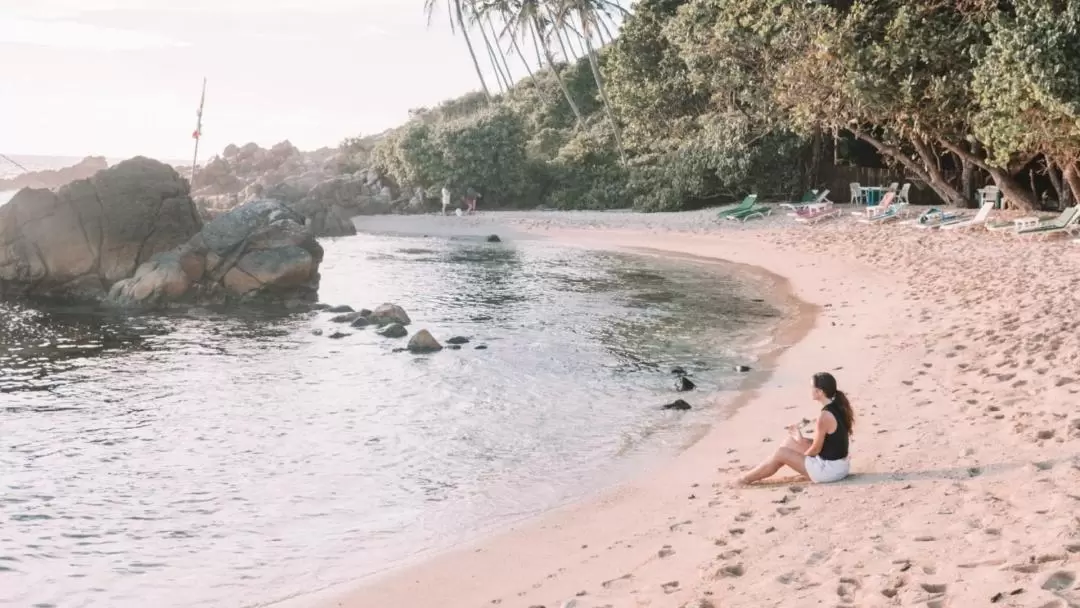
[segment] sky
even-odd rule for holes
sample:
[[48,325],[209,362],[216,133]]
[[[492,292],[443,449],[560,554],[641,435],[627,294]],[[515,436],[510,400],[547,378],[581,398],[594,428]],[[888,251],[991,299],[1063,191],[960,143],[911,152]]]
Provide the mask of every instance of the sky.
[[[144,155],[165,159],[190,159],[202,80],[207,79],[200,159],[221,151],[227,144],[253,141],[265,146],[287,139],[302,149],[335,146],[346,136],[376,133],[406,121],[409,109],[429,106],[480,87],[463,39],[452,34],[444,12],[437,12],[429,27],[422,0],[0,0],[0,153],[80,156],[93,154],[117,157]],[[525,75],[521,64],[512,64],[516,79]]]

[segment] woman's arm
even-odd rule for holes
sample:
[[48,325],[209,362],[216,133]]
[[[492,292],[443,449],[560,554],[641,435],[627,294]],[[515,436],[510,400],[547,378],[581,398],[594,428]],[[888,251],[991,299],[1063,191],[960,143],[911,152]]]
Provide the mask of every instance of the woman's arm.
[[822,411],[819,416],[816,423],[814,436],[812,444],[804,454],[806,456],[817,456],[823,447],[824,439],[827,433],[828,423],[826,416],[831,418],[832,414],[826,411]]

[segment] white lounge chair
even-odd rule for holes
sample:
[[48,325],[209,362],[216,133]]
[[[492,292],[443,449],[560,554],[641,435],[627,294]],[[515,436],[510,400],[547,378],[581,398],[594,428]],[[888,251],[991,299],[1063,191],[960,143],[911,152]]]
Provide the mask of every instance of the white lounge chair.
[[794,215],[802,210],[820,205],[824,203],[832,204],[827,197],[830,191],[826,189],[816,194],[816,195],[813,199],[805,202],[793,203],[784,203],[780,204],[780,207],[790,209],[793,213],[789,213],[789,215]]
[[858,182],[850,183],[850,191],[851,193],[850,204],[865,204],[866,200],[866,195],[863,191],[861,186]]
[[988,218],[995,205],[995,201],[991,201],[983,203],[976,215],[969,219],[941,225],[940,230],[948,230],[961,229],[985,225]]

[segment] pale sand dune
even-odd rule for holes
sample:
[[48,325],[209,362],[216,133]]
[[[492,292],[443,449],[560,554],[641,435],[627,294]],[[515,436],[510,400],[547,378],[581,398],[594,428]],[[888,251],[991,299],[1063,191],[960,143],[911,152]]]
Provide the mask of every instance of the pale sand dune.
[[[785,217],[746,226],[714,226],[705,213],[661,216],[533,213],[411,220],[417,232],[478,234],[515,228],[590,247],[640,247],[752,264],[788,279],[794,295],[818,309],[813,329],[766,366],[777,372],[743,395],[735,413],[682,454],[638,479],[471,545],[365,582],[326,605],[348,607],[628,607],[977,606],[1062,607],[1080,604],[1080,367],[1080,249],[1064,242],[1025,242],[980,231],[947,233],[861,225],[849,219],[813,227],[789,225]],[[811,373],[832,370],[850,396],[858,416],[853,446],[853,478],[832,487],[783,482],[750,489],[727,489],[726,482],[775,448],[786,424],[815,415],[817,408],[808,398]],[[800,337],[797,324],[780,335],[780,342]]]

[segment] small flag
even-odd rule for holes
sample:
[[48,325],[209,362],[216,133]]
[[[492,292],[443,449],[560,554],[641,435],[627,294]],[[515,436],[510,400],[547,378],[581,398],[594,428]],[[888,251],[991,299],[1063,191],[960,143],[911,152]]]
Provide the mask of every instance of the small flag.
[[202,92],[199,107],[197,111],[197,124],[192,136],[194,139],[198,140],[201,136],[202,120],[203,110],[205,102],[206,80],[204,77]]

